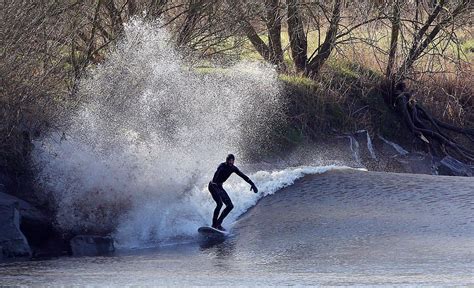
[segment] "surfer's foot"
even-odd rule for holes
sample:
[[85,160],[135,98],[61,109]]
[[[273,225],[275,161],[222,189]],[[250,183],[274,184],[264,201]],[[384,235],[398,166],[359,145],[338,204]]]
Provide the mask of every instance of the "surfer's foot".
[[217,229],[222,231],[226,231],[225,227],[224,229],[220,224],[217,228]]

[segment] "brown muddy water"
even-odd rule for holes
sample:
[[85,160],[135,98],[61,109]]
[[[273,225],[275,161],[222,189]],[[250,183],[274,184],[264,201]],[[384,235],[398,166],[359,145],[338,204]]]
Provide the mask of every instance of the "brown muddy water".
[[474,285],[474,179],[470,178],[338,170],[315,175],[307,175],[293,184],[259,200],[258,204],[241,216],[232,226],[232,235],[222,243],[199,242],[197,235],[184,243],[139,250],[120,249],[115,255],[107,257],[67,257],[49,260],[7,263],[0,264],[0,285],[62,286],[79,285],[103,286],[148,285],[216,285],[223,286],[242,285],[246,286],[269,285]]

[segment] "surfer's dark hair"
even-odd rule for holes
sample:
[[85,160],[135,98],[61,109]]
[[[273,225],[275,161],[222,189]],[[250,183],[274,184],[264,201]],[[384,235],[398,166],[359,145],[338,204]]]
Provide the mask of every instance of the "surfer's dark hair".
[[232,159],[233,160],[235,160],[235,158],[233,154],[228,154],[226,158],[226,162]]

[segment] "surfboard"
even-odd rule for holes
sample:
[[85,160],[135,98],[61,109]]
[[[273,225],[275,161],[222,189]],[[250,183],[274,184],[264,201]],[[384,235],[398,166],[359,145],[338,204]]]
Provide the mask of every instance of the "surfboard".
[[211,227],[203,226],[198,229],[198,232],[203,236],[210,238],[223,238],[229,235],[229,232],[225,231],[222,231]]

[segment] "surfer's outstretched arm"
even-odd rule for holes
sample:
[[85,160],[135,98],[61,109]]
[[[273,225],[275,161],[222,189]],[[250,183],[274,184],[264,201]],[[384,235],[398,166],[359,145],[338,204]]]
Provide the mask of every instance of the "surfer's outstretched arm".
[[251,185],[251,189],[249,190],[253,190],[256,194],[258,191],[258,189],[257,188],[250,178],[243,173],[236,167],[234,165],[234,172],[238,175],[248,183]]

